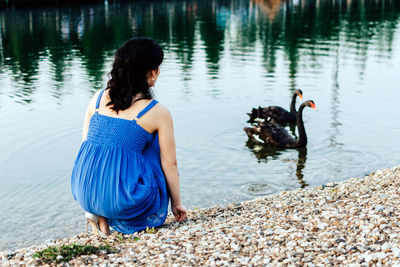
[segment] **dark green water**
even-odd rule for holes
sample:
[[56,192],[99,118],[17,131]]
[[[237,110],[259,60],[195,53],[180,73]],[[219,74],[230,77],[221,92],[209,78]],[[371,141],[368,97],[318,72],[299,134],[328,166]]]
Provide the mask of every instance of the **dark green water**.
[[[134,36],[151,36],[163,46],[166,55],[155,91],[158,100],[170,109],[174,118],[183,201],[189,208],[222,205],[280,191],[344,180],[351,177],[363,175],[377,169],[398,165],[400,157],[399,81],[400,53],[400,2],[385,0],[326,0],[304,1],[254,0],[212,1],[187,1],[104,2],[90,5],[28,8],[7,8],[0,11],[0,208],[0,249],[13,248],[82,232],[84,228],[83,212],[73,200],[69,188],[69,177],[80,142],[84,111],[92,94],[105,86],[115,50],[126,40]],[[248,119],[246,113],[256,106],[279,105],[288,108],[293,90],[303,89],[305,99],[314,99],[319,111],[305,110],[305,122],[309,143],[307,149],[270,151],[247,143],[247,138],[242,129]]]

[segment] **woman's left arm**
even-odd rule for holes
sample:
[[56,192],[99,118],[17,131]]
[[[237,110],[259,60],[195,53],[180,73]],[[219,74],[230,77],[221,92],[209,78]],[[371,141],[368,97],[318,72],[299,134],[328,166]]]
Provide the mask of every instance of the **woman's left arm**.
[[90,103],[89,106],[87,108],[86,112],[83,126],[82,141],[85,141],[87,137],[89,126],[90,121],[91,117],[94,114],[90,112]]
[[97,99],[98,96],[100,91],[96,92],[90,101],[87,108],[85,115],[84,123],[83,126],[82,141],[85,141],[87,137],[90,121],[90,120],[93,115],[95,111],[95,107]]

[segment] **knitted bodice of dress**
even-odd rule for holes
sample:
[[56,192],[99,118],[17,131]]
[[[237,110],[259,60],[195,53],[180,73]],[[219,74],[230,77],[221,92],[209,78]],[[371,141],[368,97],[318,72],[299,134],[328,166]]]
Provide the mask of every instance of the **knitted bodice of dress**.
[[[153,139],[153,135],[140,126],[135,119],[130,120],[107,116],[99,113],[98,111],[99,103],[96,103],[96,113],[91,117],[90,125],[86,141],[92,143],[104,146],[114,146],[141,153],[145,148],[148,142]],[[137,116],[137,120],[155,105],[159,102],[152,100]],[[97,101],[101,100],[101,94]]]

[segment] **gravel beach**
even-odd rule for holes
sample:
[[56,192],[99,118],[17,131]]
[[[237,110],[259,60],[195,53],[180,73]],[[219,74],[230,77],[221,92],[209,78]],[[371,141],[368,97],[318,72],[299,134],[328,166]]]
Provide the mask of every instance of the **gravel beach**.
[[[144,231],[130,236],[114,233],[106,239],[84,234],[54,241],[38,246],[11,251],[0,252],[0,266],[35,265],[46,265],[42,261],[32,258],[34,252],[50,246],[76,243],[81,244],[101,245],[108,244],[117,249],[117,253],[110,254],[102,253],[79,256],[66,263],[62,262],[58,265],[72,266],[89,265],[110,266],[131,265],[172,266],[191,266],[195,265],[228,266],[330,266],[334,265],[359,266],[400,266],[400,167],[382,170],[361,178],[354,178],[343,182],[310,188],[288,191],[240,203],[235,203],[222,207],[215,207],[188,211],[188,221],[179,224],[174,222],[171,214],[163,226],[152,231]],[[53,262],[48,265],[57,265]]]

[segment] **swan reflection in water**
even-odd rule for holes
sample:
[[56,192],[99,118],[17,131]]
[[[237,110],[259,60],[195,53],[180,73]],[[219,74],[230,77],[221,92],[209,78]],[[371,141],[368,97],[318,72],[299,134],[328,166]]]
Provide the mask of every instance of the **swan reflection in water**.
[[[282,153],[286,151],[286,149],[269,146],[262,145],[258,142],[256,142],[250,139],[246,142],[246,146],[252,151],[260,163],[265,162],[272,159],[273,160],[279,159]],[[305,168],[307,157],[307,148],[297,148],[298,156],[297,160],[293,160],[296,162],[296,177],[302,189],[307,186],[309,185],[304,181],[304,177],[303,170]],[[285,160],[290,162],[291,160]]]

